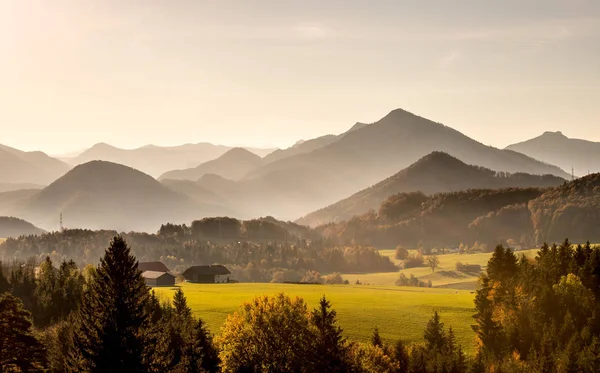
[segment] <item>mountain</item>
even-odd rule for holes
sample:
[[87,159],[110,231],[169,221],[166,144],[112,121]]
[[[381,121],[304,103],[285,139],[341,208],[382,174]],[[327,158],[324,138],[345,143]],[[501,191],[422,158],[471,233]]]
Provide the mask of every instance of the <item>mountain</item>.
[[346,132],[339,135],[327,135],[306,141],[302,140],[298,141],[295,145],[287,149],[278,149],[264,157],[265,164],[277,161],[282,159],[291,157],[297,155],[309,153],[317,149],[319,149],[331,144],[340,139],[346,134],[360,129],[369,125],[368,124],[358,122]]
[[449,192],[470,189],[496,189],[514,187],[550,187],[560,185],[566,181],[562,178],[551,175],[540,176],[521,173],[512,174],[496,172],[483,167],[468,165],[446,153],[440,152],[434,152],[422,158],[411,166],[376,184],[332,205],[312,213],[299,220],[298,223],[311,226],[315,226],[334,221],[346,220],[356,215],[362,214],[371,209],[377,209],[384,200],[397,193],[410,192],[421,192],[427,195],[444,192]]
[[560,132],[546,132],[540,136],[526,141],[508,146],[506,149],[517,151],[540,160],[556,165],[570,172],[573,168],[575,175],[581,176],[591,173],[600,172],[600,142],[595,142],[579,139],[569,138]]
[[[71,160],[70,164],[77,165],[89,162],[95,160],[102,160],[125,165],[137,169],[154,177],[157,177],[168,171],[176,169],[184,169],[197,166],[203,163],[220,157],[232,148],[227,146],[215,145],[208,143],[188,144],[172,147],[162,147],[150,145],[135,149],[122,149],[100,142]],[[273,151],[272,149],[247,148],[250,152],[263,156]]]
[[113,229],[124,231],[134,230],[141,231],[155,231],[165,222],[177,223],[188,222],[201,217],[226,214],[230,212],[216,205],[199,203],[164,186],[150,176],[129,167],[104,161],[93,161],[78,166],[39,192],[17,203],[11,215],[23,218],[49,230],[58,230],[59,214],[63,213],[65,225],[70,228]]
[[40,184],[48,184],[68,171],[69,167],[66,163],[51,157],[42,152],[25,152],[4,145],[0,145],[0,175],[2,175],[2,183],[13,184],[17,183]]
[[44,233],[44,231],[36,227],[30,223],[26,221],[12,217],[6,217],[0,216],[0,237],[4,238],[13,237],[15,238],[24,235],[39,235]]
[[176,180],[197,180],[207,174],[215,174],[230,180],[235,180],[239,179],[252,170],[262,165],[263,161],[261,157],[243,148],[233,148],[218,158],[204,163],[194,168],[190,168],[182,170],[176,170],[167,172],[160,176],[159,180],[173,179]]
[[[537,175],[552,174],[566,179],[569,175],[557,167],[546,164],[514,151],[502,150],[483,145],[453,129],[399,109],[393,111],[377,122],[367,125],[360,125],[332,142],[309,152],[290,156],[264,165],[250,172],[238,182],[238,188],[234,191],[235,199],[230,202],[245,213],[252,213],[256,216],[271,215],[279,219],[293,219],[329,205],[371,186],[407,167],[433,151],[443,151],[466,163],[485,167],[496,171],[521,172]],[[229,200],[228,193],[217,190],[212,190]]]
[[36,189],[40,190],[44,188],[45,187],[44,185],[28,183],[0,183],[0,193],[8,192],[13,191],[30,189]]

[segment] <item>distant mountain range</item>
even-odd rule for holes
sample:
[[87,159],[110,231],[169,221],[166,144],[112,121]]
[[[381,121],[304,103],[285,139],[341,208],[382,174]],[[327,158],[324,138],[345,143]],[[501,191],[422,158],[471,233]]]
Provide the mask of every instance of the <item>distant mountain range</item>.
[[3,184],[17,184],[21,183],[32,184],[48,184],[64,174],[69,170],[69,165],[42,152],[25,152],[4,145],[0,145],[0,177]]
[[213,204],[201,203],[167,188],[150,176],[129,167],[104,161],[93,161],[78,166],[42,190],[29,193],[25,191],[12,192],[0,194],[0,215],[14,216],[25,219],[47,230],[57,230],[59,226],[59,214],[63,213],[65,225],[70,228],[111,229],[122,231],[156,231],[164,222],[188,223],[193,220],[207,216],[232,215],[232,211]]
[[297,147],[311,147],[311,151],[286,150],[291,155],[269,162],[265,156],[265,164],[251,171],[236,183],[218,182],[213,178],[210,183],[200,180],[201,186],[218,194],[238,208],[243,215],[259,216],[270,215],[283,219],[293,219],[329,205],[385,179],[434,151],[445,152],[466,163],[485,167],[495,171],[520,172],[536,175],[550,174],[567,179],[568,174],[559,168],[510,150],[502,150],[483,145],[453,129],[398,109],[373,124],[359,124],[349,131],[339,136],[321,138],[301,143]]
[[[195,167],[205,162],[216,159],[232,149],[231,147],[207,143],[189,144],[171,147],[162,147],[150,145],[135,149],[122,149],[104,143],[100,143],[85,151],[75,158],[69,160],[69,164],[73,166],[89,162],[95,160],[102,160],[117,163],[131,167],[148,174],[154,177],[158,177],[168,171],[179,169],[185,169]],[[245,148],[249,151],[261,157],[273,151],[273,149]]]
[[171,179],[176,180],[197,180],[207,174],[216,174],[227,179],[233,180],[237,180],[243,177],[250,171],[260,167],[263,163],[263,158],[243,148],[233,148],[218,158],[201,164],[194,168],[190,168],[182,170],[176,170],[167,172],[160,176],[159,180]]
[[546,132],[540,136],[530,140],[508,146],[507,149],[519,152],[551,164],[556,165],[569,172],[573,169],[575,175],[582,176],[592,173],[600,172],[600,142],[595,142],[579,139],[568,138],[562,132]]
[[402,171],[376,184],[334,204],[312,213],[297,221],[301,224],[312,226],[345,220],[364,213],[371,209],[377,209],[384,200],[397,193],[414,192],[418,191],[428,195],[444,192],[450,192],[471,189],[498,189],[512,187],[550,187],[563,184],[565,179],[551,175],[540,176],[521,173],[512,174],[508,173],[499,173],[482,167],[469,165],[443,152],[433,152]]

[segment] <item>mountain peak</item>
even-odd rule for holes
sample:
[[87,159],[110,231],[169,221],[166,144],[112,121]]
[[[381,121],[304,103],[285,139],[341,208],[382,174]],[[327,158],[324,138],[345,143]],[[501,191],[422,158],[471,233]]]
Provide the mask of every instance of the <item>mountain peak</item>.
[[259,156],[244,148],[240,147],[236,147],[231,149],[221,156],[221,158],[230,158],[234,159],[239,158],[260,158]]
[[561,131],[551,132],[553,131],[545,131],[542,136],[545,137],[554,137],[567,138]]

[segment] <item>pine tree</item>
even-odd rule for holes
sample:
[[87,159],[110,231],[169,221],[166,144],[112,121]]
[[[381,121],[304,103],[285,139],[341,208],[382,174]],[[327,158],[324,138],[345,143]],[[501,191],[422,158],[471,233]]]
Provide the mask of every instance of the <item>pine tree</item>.
[[52,322],[57,320],[59,316],[57,308],[59,304],[57,284],[57,274],[52,262],[47,255],[44,262],[39,267],[38,282],[35,292],[37,304],[35,315],[36,326],[44,326],[48,325]]
[[315,371],[320,372],[345,372],[348,370],[347,361],[347,350],[346,341],[342,334],[342,330],[337,324],[337,315],[336,311],[332,309],[329,301],[323,296],[321,299],[318,307],[312,311],[311,322],[315,330],[316,337],[315,340]]
[[375,346],[373,347],[378,347],[383,348],[383,342],[380,336],[379,331],[377,327],[375,327],[373,331],[373,333],[371,337],[371,345]]
[[111,242],[83,295],[83,300],[74,325],[73,347],[68,360],[69,370],[75,372],[113,372],[120,371],[133,373],[150,371],[150,363],[144,358],[146,349],[154,347],[148,343],[147,333],[150,321],[148,310],[150,294],[138,268],[138,264],[123,238],[117,236]]
[[426,344],[426,349],[436,351],[441,351],[445,347],[446,343],[446,338],[444,330],[444,325],[441,321],[440,317],[437,311],[435,311],[433,317],[429,321],[427,325],[424,333],[424,337]]
[[31,314],[25,310],[21,301],[9,293],[4,293],[0,298],[0,372],[40,372],[44,370],[46,362],[45,359],[45,351],[43,345],[32,333],[32,329]]
[[398,340],[394,347],[394,359],[398,362],[399,368],[396,373],[407,373],[409,368],[410,358],[405,345],[401,340]]
[[8,279],[4,272],[4,267],[2,261],[0,261],[0,294],[2,294],[10,290],[10,285],[8,281]]

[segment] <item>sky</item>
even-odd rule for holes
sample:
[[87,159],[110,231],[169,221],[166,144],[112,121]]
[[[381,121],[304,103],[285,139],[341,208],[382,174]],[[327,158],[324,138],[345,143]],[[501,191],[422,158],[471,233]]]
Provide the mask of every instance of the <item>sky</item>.
[[0,143],[24,150],[42,150],[52,154],[68,153],[102,142],[129,149],[148,144],[174,145],[207,141],[220,144],[272,147],[286,147],[301,139],[344,132],[356,122],[375,122],[397,107],[448,125],[485,144],[501,147],[539,135],[545,131],[562,131],[566,136],[600,141],[600,0],[405,0],[309,0],[299,1],[277,0],[68,0],[0,0]]

